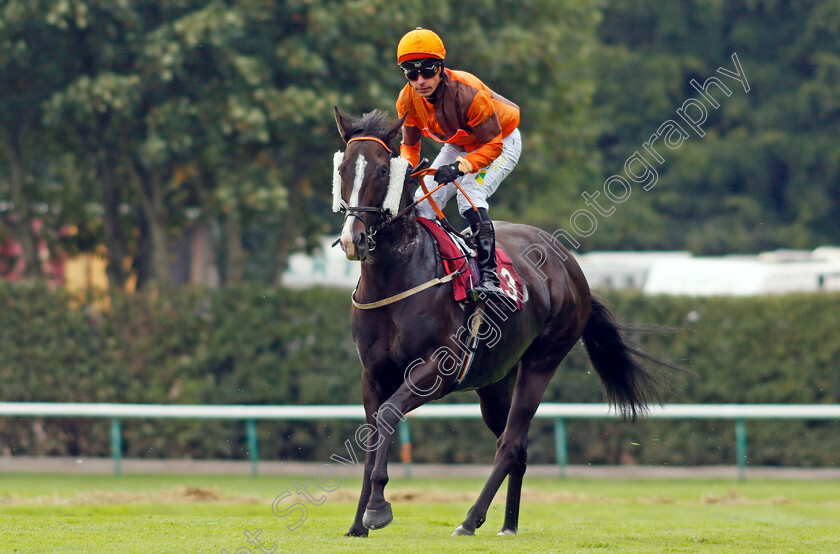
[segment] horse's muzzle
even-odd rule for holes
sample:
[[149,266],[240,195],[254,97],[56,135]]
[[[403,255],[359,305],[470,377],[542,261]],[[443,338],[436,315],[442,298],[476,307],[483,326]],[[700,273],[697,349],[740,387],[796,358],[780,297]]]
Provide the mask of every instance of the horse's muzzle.
[[346,217],[340,238],[341,245],[348,260],[353,260],[362,261],[367,257],[369,250],[368,238],[367,230],[363,222],[358,217]]

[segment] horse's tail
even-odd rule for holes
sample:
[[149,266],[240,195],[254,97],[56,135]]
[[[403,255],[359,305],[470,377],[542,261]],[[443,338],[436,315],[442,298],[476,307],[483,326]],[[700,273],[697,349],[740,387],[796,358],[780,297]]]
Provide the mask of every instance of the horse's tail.
[[606,307],[597,299],[593,297],[590,316],[583,333],[583,340],[590,359],[602,381],[609,402],[619,410],[624,417],[635,420],[638,414],[646,412],[648,403],[660,402],[656,389],[658,382],[638,360],[642,359],[669,366],[671,365],[647,354],[626,342],[616,321]]

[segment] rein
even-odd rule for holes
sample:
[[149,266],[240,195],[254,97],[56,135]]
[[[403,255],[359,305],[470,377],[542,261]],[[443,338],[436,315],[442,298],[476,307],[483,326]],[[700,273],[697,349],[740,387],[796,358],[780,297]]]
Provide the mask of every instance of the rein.
[[356,288],[351,295],[351,300],[354,307],[364,310],[374,309],[391,304],[418,293],[429,288],[452,281],[462,273],[459,269],[441,278],[434,278],[422,284],[387,298],[371,303],[358,303],[355,298]]
[[[344,200],[340,200],[341,209],[346,213],[346,217],[353,216],[362,219],[357,213],[366,212],[377,213],[380,217],[379,222],[368,229],[368,234],[371,238],[377,232],[385,228],[395,221],[410,212],[416,205],[425,200],[429,202],[444,227],[452,233],[461,237],[461,233],[453,228],[432,197],[436,191],[451,183],[442,183],[429,192],[422,179],[419,182],[424,194],[412,202],[392,217],[389,212],[381,208],[369,207],[349,207]],[[437,171],[433,169],[416,169],[408,176],[415,178],[433,174]],[[463,193],[475,210],[476,208],[469,197],[455,181],[451,182]],[[340,236],[330,246],[335,247],[340,241]],[[422,161],[418,166],[424,165]],[[371,140],[379,140],[371,137]]]
[[[368,228],[368,235],[370,242],[369,248],[373,250],[376,246],[372,239],[377,232],[387,227],[394,221],[409,213],[416,205],[425,200],[429,202],[436,215],[451,232],[460,235],[460,233],[449,225],[442,211],[432,197],[435,192],[450,183],[442,183],[430,191],[427,188],[424,181],[420,179],[419,184],[424,194],[412,202],[393,216],[389,211],[382,208],[355,206],[349,206],[342,198],[339,202],[340,208],[345,214],[345,218],[352,216],[362,220],[360,213],[374,213],[379,216],[377,222]],[[423,168],[429,161],[424,159],[407,175],[412,179],[435,174],[437,170],[430,168]],[[367,135],[352,138],[347,141],[348,145],[355,141],[371,141],[380,144],[393,157],[393,151],[384,141],[377,137]],[[451,181],[459,190],[469,202],[473,210],[477,209],[469,196],[457,182]],[[340,238],[332,242],[332,248],[336,246],[339,242]]]

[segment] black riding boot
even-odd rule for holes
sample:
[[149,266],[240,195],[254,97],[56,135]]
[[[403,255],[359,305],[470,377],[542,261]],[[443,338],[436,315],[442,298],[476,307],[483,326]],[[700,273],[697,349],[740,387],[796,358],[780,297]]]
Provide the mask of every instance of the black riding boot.
[[501,288],[498,274],[495,247],[495,233],[492,221],[488,218],[480,222],[476,241],[478,253],[478,262],[480,270],[480,279],[478,284],[470,290],[474,301],[478,301],[483,293],[488,301],[505,302],[509,300]]

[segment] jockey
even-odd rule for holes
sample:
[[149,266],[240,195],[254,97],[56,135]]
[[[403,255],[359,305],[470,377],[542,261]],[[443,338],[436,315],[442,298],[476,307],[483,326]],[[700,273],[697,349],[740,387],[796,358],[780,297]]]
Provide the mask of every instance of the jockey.
[[[399,116],[407,115],[402,131],[401,154],[414,167],[420,162],[421,134],[444,145],[430,167],[437,170],[433,178],[438,183],[457,182],[469,197],[465,198],[454,186],[441,188],[431,196],[441,209],[457,191],[458,210],[469,223],[478,247],[478,261],[481,272],[480,282],[471,290],[475,297],[482,293],[491,299],[505,298],[497,273],[494,226],[488,214],[488,199],[517,164],[521,151],[521,137],[518,129],[520,114],[518,106],[493,91],[471,73],[444,68],[446,50],[440,37],[431,30],[417,28],[404,36],[397,46],[397,61],[409,81],[400,93],[396,105]],[[432,219],[435,214],[428,202],[417,204],[418,215]],[[431,176],[426,176],[426,186],[432,189]],[[414,199],[424,195],[419,188]],[[473,209],[470,199],[477,209]]]

